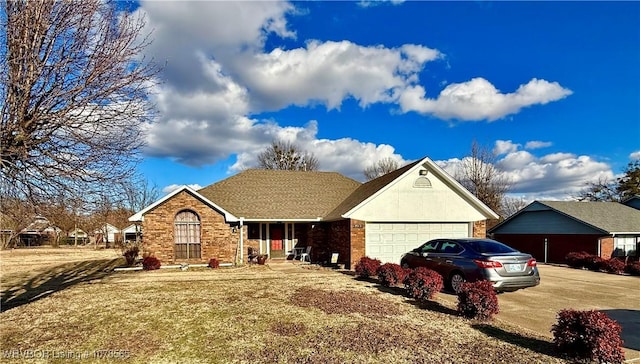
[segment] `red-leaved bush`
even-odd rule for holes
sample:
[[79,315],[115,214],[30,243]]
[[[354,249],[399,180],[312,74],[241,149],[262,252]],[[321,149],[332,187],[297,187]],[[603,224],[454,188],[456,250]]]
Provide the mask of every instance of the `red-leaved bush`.
[[403,280],[404,286],[408,296],[422,301],[432,299],[443,287],[443,279],[441,275],[434,271],[425,267],[419,267],[410,271]]
[[405,277],[410,271],[409,269],[406,269],[397,264],[391,263],[386,263],[377,268],[377,276],[380,281],[381,285],[388,287],[395,286],[402,283]]
[[356,275],[363,278],[367,278],[376,276],[378,268],[380,267],[381,261],[377,259],[374,259],[364,256],[359,261],[356,265],[355,270]]
[[638,261],[627,264],[625,267],[624,272],[634,276],[640,276],[640,262],[636,262]]
[[143,259],[142,263],[144,271],[145,270],[155,270],[160,268],[161,264],[159,259],[153,256],[148,256]]
[[485,320],[491,319],[495,314],[499,313],[499,307],[497,295],[491,282],[483,280],[474,282],[463,282],[460,286],[460,291],[457,293],[458,299],[457,311],[463,316],[470,319]]
[[577,268],[583,268],[587,266],[587,259],[592,256],[589,253],[582,251],[579,252],[572,252],[568,253],[565,257],[565,260],[570,267]]
[[211,258],[208,263],[208,267],[214,269],[218,268],[219,266],[219,261],[215,258]]
[[612,258],[613,259],[608,259],[603,261],[601,269],[606,271],[610,273],[620,274],[624,271],[625,267],[625,263],[621,260],[620,259]]
[[558,321],[552,327],[554,345],[559,352],[573,359],[594,361],[604,363],[622,363],[624,359],[624,353],[622,349],[622,341],[620,337],[621,329],[620,325],[602,312],[594,310],[587,311],[561,310],[558,314]]

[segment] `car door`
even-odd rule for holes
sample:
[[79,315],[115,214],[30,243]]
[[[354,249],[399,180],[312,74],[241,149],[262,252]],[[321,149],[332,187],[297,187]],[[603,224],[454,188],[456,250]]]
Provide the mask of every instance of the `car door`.
[[453,270],[464,270],[462,261],[463,259],[460,254],[464,251],[464,248],[457,242],[449,240],[442,240],[438,246],[436,252],[430,254],[434,265],[433,269],[444,277],[448,277]]
[[408,267],[412,268],[421,267],[425,267],[430,269],[434,269],[438,263],[434,258],[433,254],[437,251],[438,245],[440,244],[440,240],[433,240],[426,243],[415,249],[407,255],[406,260]]

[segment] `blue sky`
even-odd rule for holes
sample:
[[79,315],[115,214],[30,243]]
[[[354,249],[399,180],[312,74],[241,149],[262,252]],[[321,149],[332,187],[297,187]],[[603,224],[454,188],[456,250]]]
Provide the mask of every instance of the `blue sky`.
[[588,182],[618,176],[630,161],[640,158],[640,2],[320,2],[142,2],[136,11],[145,17],[154,41],[146,53],[164,65],[154,97],[159,109],[158,119],[148,126],[148,145],[140,170],[151,182],[166,191],[183,184],[206,186],[256,164],[256,155],[274,139],[286,139],[315,154],[322,170],[337,171],[358,180],[364,180],[362,170],[379,159],[389,157],[403,164],[428,155],[453,175],[458,162],[468,154],[473,140],[494,150],[499,166],[512,182],[511,195],[528,199],[568,199]]

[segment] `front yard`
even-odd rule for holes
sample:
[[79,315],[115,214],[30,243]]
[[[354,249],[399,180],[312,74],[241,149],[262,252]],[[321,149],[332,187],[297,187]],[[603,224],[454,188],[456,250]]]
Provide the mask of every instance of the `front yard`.
[[[65,362],[70,357],[106,362],[151,362],[290,363],[416,363],[535,362],[550,363],[563,361],[553,356],[550,339],[499,321],[486,324],[469,321],[456,316],[450,305],[434,303],[427,307],[419,307],[412,300],[367,281],[356,280],[352,276],[328,270],[303,268],[289,262],[278,265],[235,268],[105,273],[104,269],[118,264],[107,259],[84,262],[72,261],[19,269],[8,252],[2,252],[2,310],[0,324],[0,346],[4,361],[11,358],[16,362],[39,357],[42,361]],[[29,261],[29,256],[19,258]]]

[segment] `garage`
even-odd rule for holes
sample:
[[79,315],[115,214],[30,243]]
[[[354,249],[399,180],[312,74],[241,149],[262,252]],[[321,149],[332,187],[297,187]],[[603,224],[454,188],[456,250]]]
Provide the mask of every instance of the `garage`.
[[437,238],[458,238],[470,236],[470,228],[469,223],[366,223],[365,236],[365,251],[367,256],[373,258],[378,259],[383,263],[399,263],[402,254],[417,247],[426,241]]

